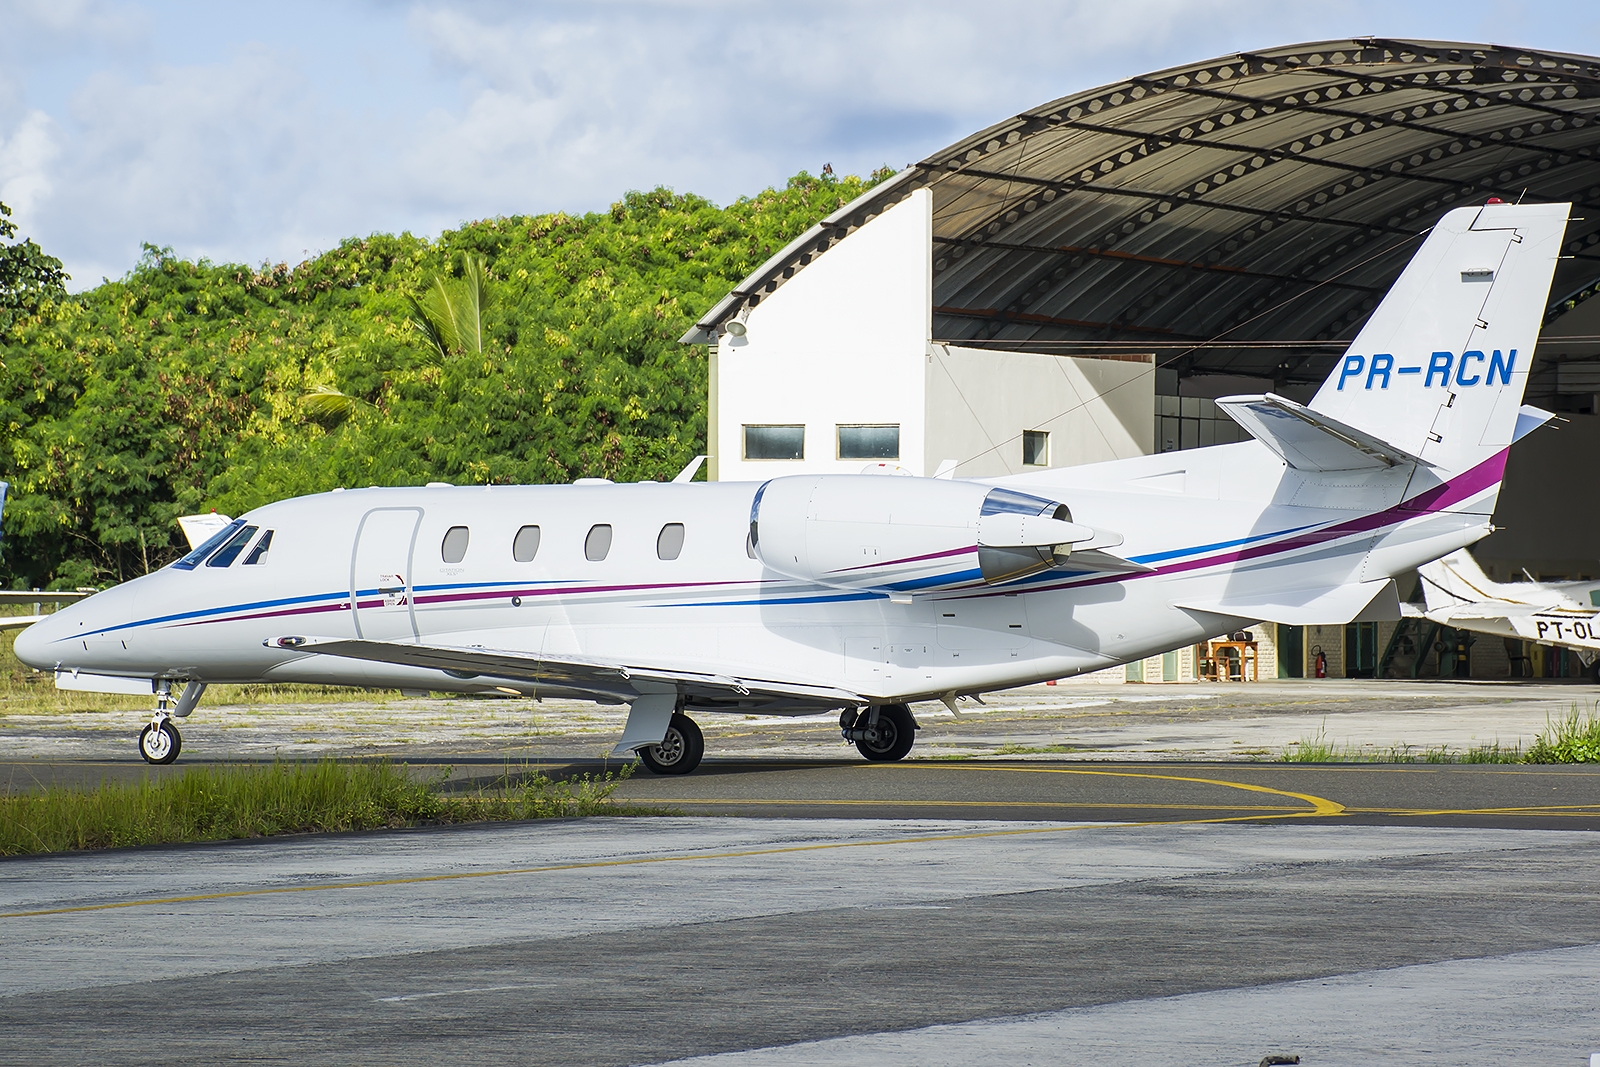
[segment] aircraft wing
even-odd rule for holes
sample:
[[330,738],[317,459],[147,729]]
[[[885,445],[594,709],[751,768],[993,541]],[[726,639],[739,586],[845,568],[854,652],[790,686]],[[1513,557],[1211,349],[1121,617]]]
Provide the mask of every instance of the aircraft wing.
[[1427,611],[1426,616],[1439,624],[1472,631],[1520,638],[1535,642],[1591,651],[1600,650],[1600,612],[1558,608],[1546,608],[1503,600],[1487,600],[1466,604],[1448,606]]
[[845,690],[778,681],[737,678],[709,673],[588,660],[575,657],[469,647],[429,646],[409,643],[362,640],[312,640],[301,638],[280,638],[268,644],[302,652],[438,670],[457,678],[483,677],[488,682],[501,681],[530,695],[569,696],[606,701],[630,702],[643,694],[675,690],[688,699],[688,706],[711,710],[759,709],[769,714],[808,714],[867,705],[867,698]]

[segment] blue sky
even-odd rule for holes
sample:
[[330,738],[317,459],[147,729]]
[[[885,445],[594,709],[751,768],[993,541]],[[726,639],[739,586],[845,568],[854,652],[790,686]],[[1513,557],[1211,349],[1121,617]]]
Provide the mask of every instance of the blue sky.
[[1368,34],[1489,42],[1600,54],[1600,8],[1575,3],[1180,0],[837,2],[771,3],[754,0],[592,0],[586,3],[291,1],[252,5],[163,0],[0,0],[0,194],[25,232],[67,263],[75,290],[127,272],[145,241],[216,261],[298,261],[348,236],[406,229],[428,236],[466,220],[502,214],[603,209],[627,189],[666,185],[726,202],[830,161],[841,174],[907,164],[981,127],[1049,99],[1116,79],[1247,48]]

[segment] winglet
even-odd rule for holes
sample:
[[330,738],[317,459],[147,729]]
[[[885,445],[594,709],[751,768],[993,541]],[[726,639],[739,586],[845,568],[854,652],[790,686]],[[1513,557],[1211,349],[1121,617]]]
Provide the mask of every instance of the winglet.
[[672,479],[673,483],[685,483],[690,482],[708,457],[704,455],[697,455]]

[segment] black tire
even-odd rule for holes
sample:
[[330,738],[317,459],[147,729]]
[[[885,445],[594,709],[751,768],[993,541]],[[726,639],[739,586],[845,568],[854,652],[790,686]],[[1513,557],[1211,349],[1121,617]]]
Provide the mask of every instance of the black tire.
[[1597,659],[1595,662],[1584,670],[1590,681],[1600,685],[1600,659]]
[[643,765],[654,774],[677,775],[690,773],[698,766],[704,756],[704,740],[702,732],[694,721],[681,713],[674,713],[665,736],[660,744],[639,749],[638,754]]
[[155,724],[147,724],[139,735],[138,746],[141,757],[148,763],[156,765],[172,764],[178,757],[181,750],[181,735],[175,726],[169,721],[163,721],[158,728]]
[[[891,762],[901,760],[910,752],[915,740],[916,724],[908,706],[901,704],[880,706],[877,728],[878,740],[873,742],[862,739],[855,742],[859,752],[867,759],[874,762]],[[864,727],[870,714],[870,709],[861,713],[859,724]]]

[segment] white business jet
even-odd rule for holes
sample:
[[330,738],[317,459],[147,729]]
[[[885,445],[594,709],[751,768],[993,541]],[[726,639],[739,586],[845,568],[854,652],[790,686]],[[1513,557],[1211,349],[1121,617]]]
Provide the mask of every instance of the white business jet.
[[1428,620],[1453,628],[1575,649],[1591,680],[1600,682],[1600,588],[1600,582],[1535,582],[1496,583],[1487,577],[1469,552],[1464,549],[1419,568]]
[[49,616],[18,636],[16,654],[69,688],[155,693],[155,714],[138,741],[145,760],[168,763],[180,750],[174,719],[191,713],[208,684],[286,682],[573,697],[632,705],[618,748],[661,774],[692,771],[705,748],[691,713],[841,714],[842,735],[872,761],[904,758],[918,729],[910,703],[957,698],[1115,666],[1257,621],[1324,624],[1399,614],[1393,577],[1486,536],[1511,442],[1548,415],[1519,409],[1570,205],[1486,205],[1445,214],[1308,407],[1269,393],[1218,400],[1253,441],[981,481],[856,475],[792,476],[748,483],[382,488],[338,491],[266,505],[232,521],[180,561]]

